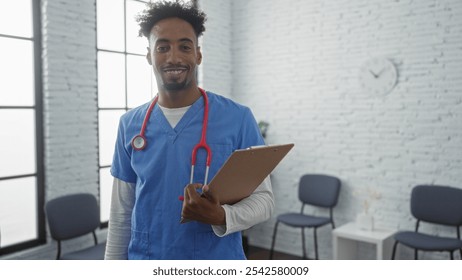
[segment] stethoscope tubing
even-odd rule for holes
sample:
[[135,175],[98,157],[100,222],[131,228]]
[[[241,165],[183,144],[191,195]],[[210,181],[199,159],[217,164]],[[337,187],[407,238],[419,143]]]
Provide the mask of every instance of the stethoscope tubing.
[[[208,97],[204,89],[198,88],[201,94],[204,99],[204,113],[201,136],[199,143],[195,145],[192,151],[191,163],[190,184],[194,183],[193,182],[194,172],[197,156],[197,151],[202,148],[206,151],[207,155],[206,160],[206,168],[204,180],[204,185],[208,184],[208,177],[210,165],[211,164],[212,152],[209,146],[206,141],[208,122],[209,104]],[[131,144],[135,151],[142,151],[147,145],[147,140],[145,136],[146,127],[149,120],[152,112],[158,100],[158,94],[153,100],[148,108],[139,134],[135,135],[132,139]]]
[[131,142],[132,146],[134,150],[139,151],[143,150],[146,146],[147,142],[145,135],[146,126],[154,107],[157,102],[158,98],[157,94],[156,96],[149,106],[145,116],[143,122],[140,133],[134,137],[133,138]]

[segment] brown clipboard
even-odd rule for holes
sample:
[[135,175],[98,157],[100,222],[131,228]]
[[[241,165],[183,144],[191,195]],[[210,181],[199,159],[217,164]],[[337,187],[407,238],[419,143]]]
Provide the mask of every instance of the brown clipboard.
[[209,190],[216,194],[221,204],[233,204],[251,195],[254,191],[263,181],[276,167],[294,146],[293,142],[292,144],[271,145],[251,147],[251,148],[234,151],[219,170],[209,184]]

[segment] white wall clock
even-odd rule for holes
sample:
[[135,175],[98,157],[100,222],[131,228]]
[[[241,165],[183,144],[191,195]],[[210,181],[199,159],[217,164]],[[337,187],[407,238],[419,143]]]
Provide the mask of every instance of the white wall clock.
[[390,93],[395,86],[397,82],[398,77],[397,70],[394,64],[388,59],[384,57],[376,57],[365,61],[361,67],[359,71],[359,80],[360,86],[365,93],[376,95],[384,95]]

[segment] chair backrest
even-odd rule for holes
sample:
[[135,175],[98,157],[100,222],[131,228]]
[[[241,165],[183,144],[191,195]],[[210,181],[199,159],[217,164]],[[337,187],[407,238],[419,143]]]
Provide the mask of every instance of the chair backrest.
[[46,203],[45,209],[48,220],[51,236],[56,240],[66,240],[87,234],[93,232],[100,224],[100,213],[97,201],[94,195],[83,193],[63,196],[51,200]]
[[323,207],[334,207],[337,203],[341,185],[341,181],[336,177],[327,175],[317,174],[306,174],[301,177],[299,184],[299,198],[303,203]]
[[445,225],[458,226],[462,225],[462,189],[447,186],[431,185],[418,185],[413,188],[411,195],[411,213],[416,219],[432,223]]

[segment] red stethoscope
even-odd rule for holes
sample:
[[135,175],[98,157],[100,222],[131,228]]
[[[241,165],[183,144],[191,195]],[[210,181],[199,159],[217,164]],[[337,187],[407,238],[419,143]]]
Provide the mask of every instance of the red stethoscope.
[[[195,145],[192,151],[191,167],[190,180],[190,184],[194,183],[193,182],[194,170],[197,154],[198,149],[202,148],[206,150],[207,154],[206,163],[206,169],[205,174],[204,185],[206,185],[208,180],[209,166],[210,168],[212,154],[209,146],[206,142],[206,137],[208,121],[208,117],[209,107],[208,98],[206,93],[204,89],[198,88],[201,94],[204,99],[204,114],[203,121],[201,138],[199,143]],[[150,105],[147,111],[139,134],[133,137],[131,144],[134,150],[139,151],[143,150],[147,146],[147,141],[145,136],[145,132],[148,121],[158,99],[158,96],[156,96]]]

